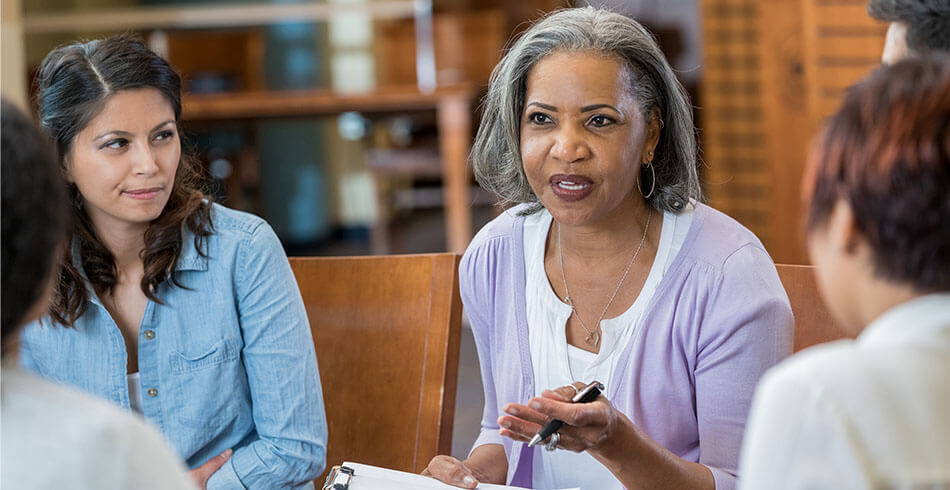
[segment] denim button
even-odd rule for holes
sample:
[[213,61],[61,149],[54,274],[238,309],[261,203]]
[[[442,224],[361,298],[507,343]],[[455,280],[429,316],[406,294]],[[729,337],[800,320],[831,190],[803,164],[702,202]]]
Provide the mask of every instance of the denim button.
[[147,394],[151,397],[156,397],[158,393],[157,389],[155,388],[150,388],[147,390]]
[[154,338],[155,336],[155,332],[152,330],[147,330],[144,332],[145,338],[150,340]]

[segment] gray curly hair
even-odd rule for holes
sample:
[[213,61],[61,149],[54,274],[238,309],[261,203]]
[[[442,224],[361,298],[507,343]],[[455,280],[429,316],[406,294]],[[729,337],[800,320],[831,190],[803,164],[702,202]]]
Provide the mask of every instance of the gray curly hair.
[[591,7],[558,10],[543,18],[522,35],[510,48],[492,73],[487,94],[483,101],[483,112],[471,155],[475,178],[482,187],[496,194],[504,205],[531,203],[525,214],[537,212],[543,207],[529,184],[523,168],[520,150],[520,122],[525,103],[527,78],[532,67],[549,54],[558,51],[586,51],[619,58],[630,72],[632,83],[631,89],[646,121],[658,110],[662,120],[662,129],[653,160],[655,172],[655,191],[647,201],[659,210],[680,212],[690,200],[703,201],[698,177],[696,139],[688,97],[651,34],[639,23],[625,16]]

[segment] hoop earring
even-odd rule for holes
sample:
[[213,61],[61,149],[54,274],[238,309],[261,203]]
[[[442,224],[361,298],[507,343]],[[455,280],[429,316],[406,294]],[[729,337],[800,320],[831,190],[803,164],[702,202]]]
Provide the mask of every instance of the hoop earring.
[[640,182],[641,178],[638,176],[637,183],[637,187],[644,199],[649,199],[653,194],[655,190],[655,171],[654,167],[651,161],[645,165],[641,164],[641,177],[645,168],[649,168],[651,171],[651,184],[649,192],[646,194],[643,193]]

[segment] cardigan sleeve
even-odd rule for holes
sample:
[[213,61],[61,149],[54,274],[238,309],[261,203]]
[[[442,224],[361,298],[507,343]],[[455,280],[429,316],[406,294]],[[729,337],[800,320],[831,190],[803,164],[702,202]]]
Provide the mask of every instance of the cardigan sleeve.
[[491,293],[495,285],[495,256],[490,247],[483,244],[479,246],[474,244],[466,252],[459,264],[460,294],[465,312],[472,328],[478,355],[485,400],[480,432],[471,450],[486,444],[503,444],[503,438],[499,435],[497,397],[492,366],[492,351],[490,343],[490,333],[492,326],[494,308]]
[[700,449],[699,462],[712,470],[717,489],[733,489],[736,484],[738,462],[746,420],[757,381],[766,370],[792,353],[793,318],[789,302],[772,260],[758,244],[749,243],[739,248],[725,259],[719,273],[711,282],[706,315],[701,324],[696,346],[695,383],[695,397]]

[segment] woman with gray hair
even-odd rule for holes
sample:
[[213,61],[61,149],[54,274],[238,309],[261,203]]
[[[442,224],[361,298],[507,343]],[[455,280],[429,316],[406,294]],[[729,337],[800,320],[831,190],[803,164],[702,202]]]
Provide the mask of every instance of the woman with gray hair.
[[[792,318],[788,301],[771,259],[755,236],[731,219],[703,204],[698,181],[694,129],[686,96],[651,35],[636,21],[601,10],[585,8],[558,11],[537,23],[515,42],[493,73],[472,158],[479,183],[513,205],[476,235],[460,264],[460,291],[477,343],[486,399],[481,433],[466,461],[438,455],[423,473],[451,484],[472,489],[479,481],[542,488],[733,488],[742,435],[753,389],[761,373],[791,352]],[[595,380],[605,384],[604,394],[591,403],[568,403],[581,386]],[[565,424],[539,447],[526,444],[550,418]]]

